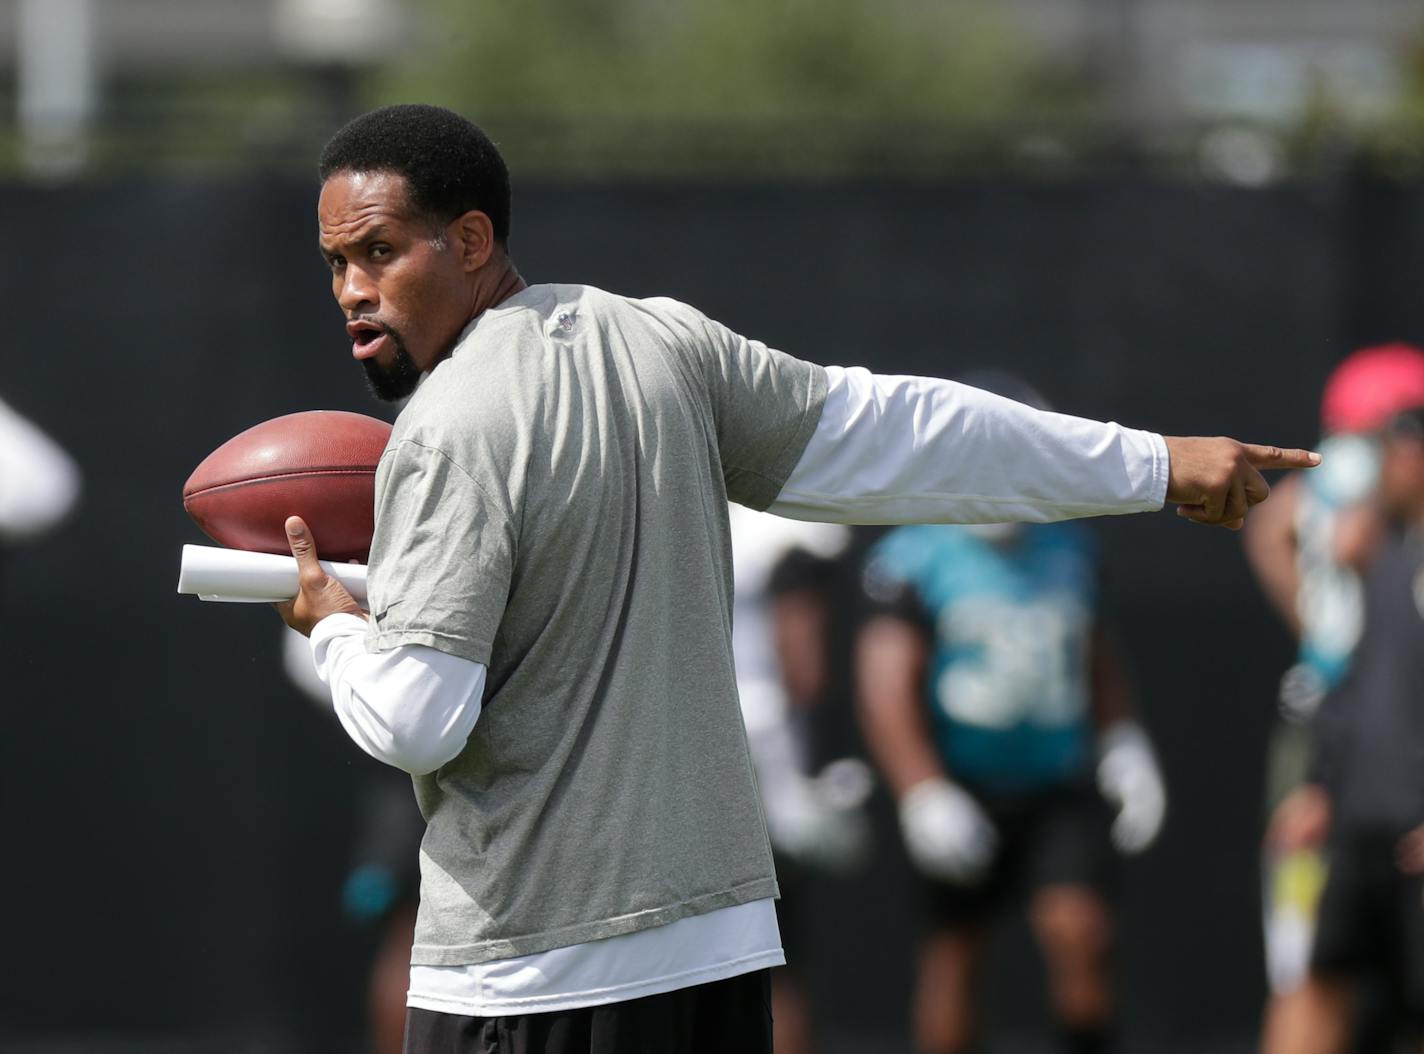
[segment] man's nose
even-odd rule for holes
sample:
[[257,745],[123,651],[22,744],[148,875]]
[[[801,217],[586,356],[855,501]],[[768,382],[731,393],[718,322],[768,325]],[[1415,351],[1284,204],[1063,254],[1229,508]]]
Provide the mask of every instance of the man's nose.
[[348,264],[343,271],[337,298],[342,310],[349,316],[372,312],[379,306],[379,299],[377,290],[370,278],[362,269]]

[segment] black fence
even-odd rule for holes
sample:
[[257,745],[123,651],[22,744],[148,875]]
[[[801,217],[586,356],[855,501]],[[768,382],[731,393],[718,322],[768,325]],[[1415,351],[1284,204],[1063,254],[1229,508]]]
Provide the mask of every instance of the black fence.
[[[110,1039],[153,1049],[199,1041],[209,1049],[333,1050],[356,1043],[370,934],[341,921],[337,893],[349,859],[355,797],[370,762],[280,674],[278,622],[271,613],[174,596],[179,544],[200,539],[183,514],[178,490],[193,465],[225,438],[268,416],[315,407],[372,410],[353,364],[315,245],[314,186],[298,180],[131,183],[0,191],[10,248],[3,260],[7,354],[0,395],[51,431],[84,466],[84,507],[57,535],[0,557],[4,732],[0,737],[0,900],[5,906],[0,1036],[10,1050],[61,1040],[89,1050]],[[870,185],[531,188],[518,193],[512,250],[526,276],[686,299],[739,330],[812,360],[943,375],[990,363],[1028,375],[1064,410],[1177,433],[1222,433],[1294,445],[1312,441],[1319,388],[1331,364],[1359,343],[1424,335],[1424,193],[1375,185],[1239,190],[1106,181],[1058,186]],[[1239,1041],[1253,1031],[1263,995],[1256,872],[1263,742],[1290,644],[1250,583],[1235,535],[1193,528],[1167,515],[1104,521],[1113,605],[1170,778],[1171,815],[1160,845],[1123,869],[1122,950],[1125,1028],[1135,1047]],[[910,976],[907,874],[892,827],[882,827],[872,872],[816,891],[817,932],[807,951],[829,1034],[899,1050]],[[1023,934],[1012,930],[994,971],[994,1019],[1023,1034],[1043,1017]]]

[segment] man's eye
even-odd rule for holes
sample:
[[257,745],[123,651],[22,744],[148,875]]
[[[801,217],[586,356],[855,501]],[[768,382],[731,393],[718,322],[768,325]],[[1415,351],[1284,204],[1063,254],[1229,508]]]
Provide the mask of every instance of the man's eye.
[[371,259],[378,260],[390,255],[392,250],[390,246],[383,244],[378,244],[372,246],[369,250],[369,255]]
[[329,256],[328,261],[329,265],[333,271],[338,271],[344,268],[346,261],[344,257],[338,256]]

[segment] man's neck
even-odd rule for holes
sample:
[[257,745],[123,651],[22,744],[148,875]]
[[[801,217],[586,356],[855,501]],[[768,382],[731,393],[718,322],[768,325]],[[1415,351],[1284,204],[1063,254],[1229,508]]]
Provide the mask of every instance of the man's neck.
[[527,288],[527,284],[519,273],[509,257],[501,253],[499,263],[492,271],[487,287],[477,290],[474,299],[474,307],[468,319],[472,321],[485,311],[500,304]]
[[[471,323],[488,309],[495,307],[527,288],[527,284],[507,256],[501,255],[500,260],[475,290],[472,299],[473,307],[462,330],[467,329]],[[458,334],[434,362],[443,361],[452,353],[458,340]]]

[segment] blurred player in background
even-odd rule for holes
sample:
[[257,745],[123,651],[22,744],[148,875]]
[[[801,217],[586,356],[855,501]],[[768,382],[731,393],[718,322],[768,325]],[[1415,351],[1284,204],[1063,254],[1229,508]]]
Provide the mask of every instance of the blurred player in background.
[[39,536],[57,526],[71,510],[78,500],[81,476],[77,465],[58,445],[34,424],[0,400],[0,544],[15,545]]
[[[1314,756],[1306,786],[1296,793],[1316,802],[1315,826],[1326,832],[1327,869],[1310,956],[1310,987],[1318,993],[1308,1024],[1293,1036],[1292,1054],[1341,1054],[1349,1048],[1363,981],[1379,985],[1391,1031],[1417,1051],[1424,1032],[1424,702],[1424,482],[1424,395],[1416,395],[1420,405],[1395,415],[1383,432],[1379,490],[1384,511],[1400,529],[1387,534],[1369,567],[1364,586],[1364,627],[1344,681],[1325,697],[1314,723]],[[1363,1049],[1394,1049],[1385,1037]]]
[[[995,912],[1007,899],[1026,894],[1030,924],[1047,962],[1052,1005],[1067,1052],[1106,1050],[1115,1003],[1109,964],[1113,925],[1108,898],[1112,847],[1133,854],[1149,846],[1160,831],[1166,804],[1164,785],[1149,738],[1134,717],[1125,675],[1098,615],[1098,556],[1091,535],[1078,525],[905,526],[889,533],[871,552],[864,578],[872,613],[860,632],[857,650],[860,706],[867,742],[899,804],[902,832],[911,860],[926,879],[929,927],[920,951],[913,1029],[920,1054],[959,1054],[972,1048],[975,1035],[975,976]],[[1043,409],[1045,401],[1022,381],[999,374],[978,374],[964,381]]]
[[782,894],[776,911],[788,962],[772,972],[774,1044],[778,1054],[808,1054],[814,1047],[813,1020],[805,979],[806,932],[810,924],[805,888],[817,871],[847,872],[862,862],[868,847],[868,823],[862,807],[872,785],[868,768],[858,760],[843,757],[815,771],[814,721],[830,690],[831,670],[828,651],[833,610],[832,591],[837,562],[851,538],[848,527],[790,520],[735,505],[729,506],[734,576],[733,643],[738,689]]
[[1243,537],[1246,554],[1265,594],[1300,641],[1297,660],[1282,679],[1278,721],[1270,744],[1267,779],[1268,829],[1262,856],[1267,970],[1272,994],[1267,1010],[1263,1042],[1265,1054],[1296,1054],[1342,1019],[1339,987],[1311,977],[1308,967],[1314,940],[1317,909],[1327,870],[1323,850],[1328,824],[1328,802],[1322,790],[1305,779],[1311,751],[1310,725],[1324,697],[1343,681],[1361,631],[1364,608],[1361,574],[1381,542],[1383,524],[1375,499],[1380,459],[1379,431],[1402,409],[1424,402],[1424,351],[1398,344],[1363,349],[1349,356],[1329,377],[1322,400],[1323,466],[1319,473],[1295,473],[1276,484],[1270,509],[1250,523]]

